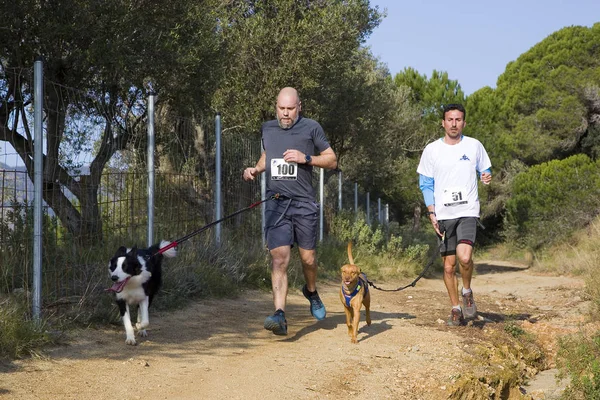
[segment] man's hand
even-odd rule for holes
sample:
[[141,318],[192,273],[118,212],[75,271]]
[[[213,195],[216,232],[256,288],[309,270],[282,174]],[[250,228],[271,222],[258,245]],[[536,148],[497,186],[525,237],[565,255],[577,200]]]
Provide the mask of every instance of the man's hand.
[[256,176],[257,176],[261,173],[260,172],[257,168],[253,167],[250,167],[245,169],[243,174],[243,178],[245,181],[254,180]]
[[283,153],[283,157],[286,162],[294,162],[298,164],[304,164],[306,163],[305,154],[297,150],[289,149]]
[[439,224],[437,218],[435,214],[430,214],[429,216],[433,227],[436,233],[439,237],[442,237],[442,234],[440,230]]
[[491,182],[492,176],[489,172],[483,172],[481,175],[481,179],[483,183],[487,185],[488,184]]

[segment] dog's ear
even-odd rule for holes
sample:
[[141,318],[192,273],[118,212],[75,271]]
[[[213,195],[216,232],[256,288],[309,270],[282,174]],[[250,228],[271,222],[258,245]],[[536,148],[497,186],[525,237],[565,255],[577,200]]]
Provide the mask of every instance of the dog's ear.
[[137,255],[137,245],[134,245],[131,249],[128,254],[133,256]]
[[115,255],[117,257],[122,256],[127,254],[127,248],[123,246],[122,246],[118,248]]

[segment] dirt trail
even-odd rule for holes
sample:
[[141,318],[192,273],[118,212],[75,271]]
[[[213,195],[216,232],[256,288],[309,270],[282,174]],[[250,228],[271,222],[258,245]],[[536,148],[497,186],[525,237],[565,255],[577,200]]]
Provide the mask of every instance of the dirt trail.
[[[337,399],[365,395],[375,399],[443,399],[447,397],[458,376],[471,368],[473,338],[484,339],[488,328],[501,323],[507,315],[521,315],[525,330],[538,334],[549,354],[555,353],[555,336],[576,330],[586,305],[580,297],[583,281],[574,278],[533,275],[529,270],[513,265],[479,261],[473,286],[482,319],[467,327],[449,328],[444,323],[449,310],[447,296],[441,279],[422,279],[415,287],[399,292],[372,291],[372,326],[365,326],[363,310],[358,345],[351,344],[346,332],[344,312],[338,297],[338,283],[320,284],[319,290],[329,312],[325,321],[317,322],[310,316],[307,302],[298,290],[291,290],[288,299],[288,337],[275,336],[261,327],[265,316],[272,312],[270,293],[246,291],[237,299],[202,301],[178,312],[151,312],[151,327],[148,338],[135,347],[125,345],[124,329],[88,330],[75,333],[67,345],[50,350],[48,359],[19,361],[0,369],[0,399],[260,399]],[[531,399],[551,398],[550,388],[525,387]],[[392,288],[400,286],[398,282],[376,282],[377,286]]]

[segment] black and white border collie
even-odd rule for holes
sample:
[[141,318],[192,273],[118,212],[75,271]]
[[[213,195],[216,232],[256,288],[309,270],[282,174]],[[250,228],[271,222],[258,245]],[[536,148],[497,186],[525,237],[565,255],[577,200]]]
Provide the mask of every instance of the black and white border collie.
[[120,247],[110,261],[108,266],[110,278],[115,283],[106,291],[115,292],[116,299],[126,332],[126,345],[137,345],[130,315],[130,306],[138,306],[136,330],[141,337],[147,337],[146,329],[149,324],[149,307],[162,284],[162,276],[161,265],[164,257],[175,257],[177,253],[175,246],[162,253],[157,252],[172,243],[163,240],[160,244],[155,244],[147,249],[143,249]]

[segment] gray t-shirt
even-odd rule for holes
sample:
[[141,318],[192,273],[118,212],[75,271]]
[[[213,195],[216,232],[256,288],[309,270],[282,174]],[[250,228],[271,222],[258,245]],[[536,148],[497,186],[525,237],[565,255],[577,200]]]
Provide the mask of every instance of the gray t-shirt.
[[291,164],[283,162],[283,153],[290,148],[312,156],[320,153],[330,147],[323,130],[319,123],[311,119],[300,117],[296,124],[286,130],[280,127],[277,120],[272,120],[264,123],[261,128],[263,146],[266,152],[266,167],[267,187],[270,192],[275,193],[301,201],[315,201],[315,191],[312,184],[312,166],[304,164]]

